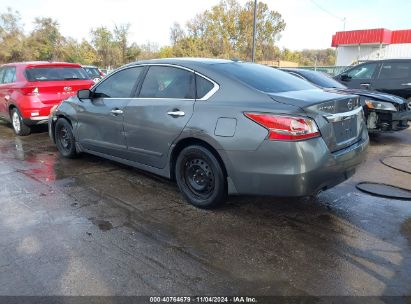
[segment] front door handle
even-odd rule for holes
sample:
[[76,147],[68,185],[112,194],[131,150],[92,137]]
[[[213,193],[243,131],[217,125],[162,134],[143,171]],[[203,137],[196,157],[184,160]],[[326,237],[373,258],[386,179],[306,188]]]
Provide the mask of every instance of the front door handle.
[[112,114],[116,116],[119,115],[123,114],[123,110],[115,108],[116,109],[112,109],[111,112]]
[[361,83],[360,86],[367,88],[369,88],[370,84],[371,83]]
[[411,86],[411,82],[409,83],[404,83],[400,85],[404,86]]
[[178,110],[174,111],[171,111],[167,113],[169,115],[175,117],[180,117],[185,116],[185,112]]

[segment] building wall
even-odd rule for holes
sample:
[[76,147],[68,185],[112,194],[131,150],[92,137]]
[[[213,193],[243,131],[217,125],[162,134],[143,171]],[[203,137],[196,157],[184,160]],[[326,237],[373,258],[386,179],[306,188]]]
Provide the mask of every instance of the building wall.
[[380,44],[364,45],[356,45],[338,46],[336,50],[337,52],[336,66],[347,66],[352,64],[360,60],[376,60],[380,59],[411,58],[411,43],[404,44],[394,44],[384,45],[380,48]]

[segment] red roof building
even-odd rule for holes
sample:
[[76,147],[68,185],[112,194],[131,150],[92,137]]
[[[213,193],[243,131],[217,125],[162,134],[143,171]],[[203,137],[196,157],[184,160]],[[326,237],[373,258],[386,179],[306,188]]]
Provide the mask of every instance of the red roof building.
[[398,58],[411,58],[411,29],[405,30],[399,30],[393,31],[381,28],[382,29],[372,29],[349,31],[337,32],[332,38],[332,46],[336,47],[337,55],[336,66],[345,66],[359,61]]

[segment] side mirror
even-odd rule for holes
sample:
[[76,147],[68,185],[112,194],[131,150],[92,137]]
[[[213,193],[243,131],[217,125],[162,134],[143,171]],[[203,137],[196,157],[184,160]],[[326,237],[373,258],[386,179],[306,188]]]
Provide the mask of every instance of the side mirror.
[[340,77],[341,81],[348,81],[352,79],[350,78],[352,77],[348,76],[348,74],[342,74]]
[[91,99],[93,95],[92,91],[91,91],[88,89],[85,89],[77,91],[77,96],[80,100],[87,99]]

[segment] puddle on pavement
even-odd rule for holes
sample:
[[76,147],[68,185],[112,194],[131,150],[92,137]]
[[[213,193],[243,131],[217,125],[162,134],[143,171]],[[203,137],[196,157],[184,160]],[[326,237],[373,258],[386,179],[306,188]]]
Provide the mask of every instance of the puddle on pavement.
[[402,172],[409,173],[411,174],[411,156],[388,156],[381,159],[382,163],[387,166],[391,168]]
[[407,189],[405,189],[391,185],[384,184],[380,183],[368,182],[361,182],[356,185],[357,189],[369,194],[382,197],[403,200],[411,200],[411,191]]
[[410,245],[411,245],[411,218],[408,219],[402,223],[400,230],[401,234],[407,239]]
[[92,218],[89,218],[90,221],[95,225],[102,231],[107,231],[112,229],[113,228],[113,224],[112,226],[111,222],[104,220]]

